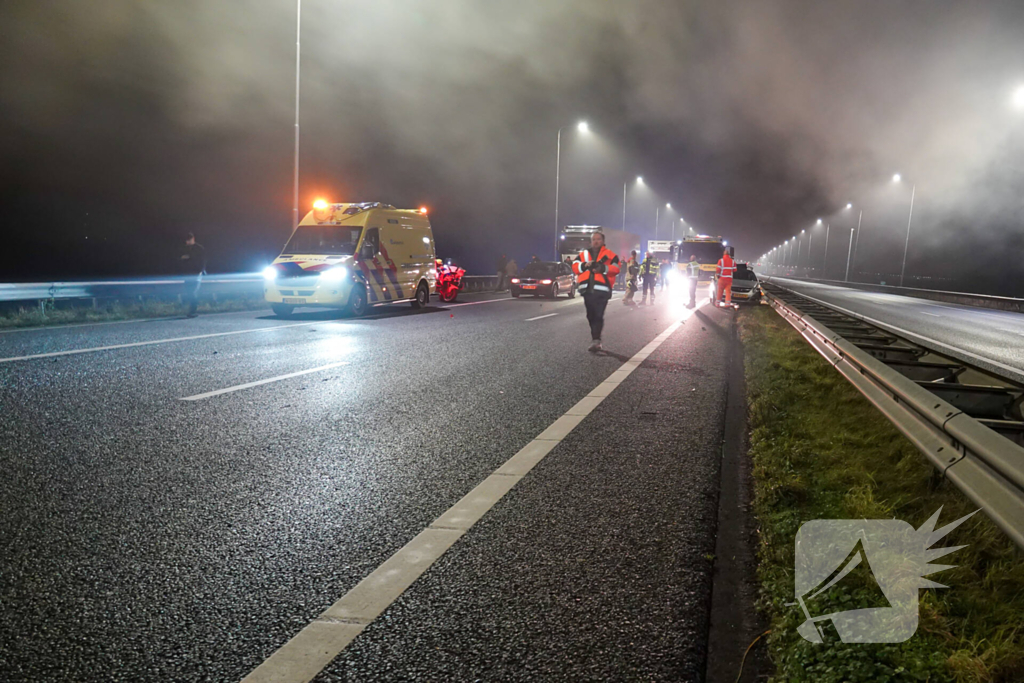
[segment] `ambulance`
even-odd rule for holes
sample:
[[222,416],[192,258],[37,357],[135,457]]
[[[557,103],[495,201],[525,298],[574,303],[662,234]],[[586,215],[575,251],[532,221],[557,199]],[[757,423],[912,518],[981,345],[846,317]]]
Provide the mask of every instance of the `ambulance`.
[[426,306],[436,285],[435,249],[431,226],[425,210],[398,209],[382,202],[336,203],[317,199],[312,210],[299,223],[279,256],[263,271],[265,297],[278,317],[289,317],[296,307],[327,307],[344,309],[354,316],[363,315],[370,307],[407,302],[415,308]]

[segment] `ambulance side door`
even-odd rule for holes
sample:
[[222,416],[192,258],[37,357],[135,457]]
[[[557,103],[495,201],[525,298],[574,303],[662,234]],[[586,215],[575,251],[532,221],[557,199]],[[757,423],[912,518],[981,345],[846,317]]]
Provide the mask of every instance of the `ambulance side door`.
[[359,258],[361,266],[361,271],[364,275],[367,285],[369,303],[375,303],[392,299],[387,282],[379,265],[381,260],[379,251],[380,237],[378,227],[367,227],[364,231],[359,250]]

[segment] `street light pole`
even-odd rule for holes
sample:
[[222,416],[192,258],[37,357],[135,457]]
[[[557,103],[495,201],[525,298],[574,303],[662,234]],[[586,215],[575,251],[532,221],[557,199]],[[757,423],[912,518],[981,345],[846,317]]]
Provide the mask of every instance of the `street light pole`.
[[822,271],[823,279],[827,279],[827,251],[829,240],[830,222],[826,222],[826,234],[825,253],[823,259],[823,269]]
[[901,269],[900,283],[900,287],[903,287],[906,262],[907,253],[909,242],[914,203],[916,192],[916,182],[912,187],[912,192],[908,220],[908,224],[905,242],[905,248],[903,257],[903,261]]
[[626,202],[627,182],[624,182],[623,187],[623,199],[622,222],[622,231],[625,232],[626,222]]
[[658,238],[658,231],[660,220],[660,205],[656,209],[655,233],[656,238]]
[[300,102],[300,52],[301,30],[301,0],[297,0],[296,66],[295,101],[294,146],[293,206],[293,213],[292,230],[298,225],[299,221],[299,140],[300,120],[299,116]]
[[556,147],[556,176],[555,211],[554,249],[554,260],[559,260],[558,247],[559,217],[559,201],[560,179],[560,144],[562,128],[560,127],[557,132]]
[[849,239],[848,258],[845,274],[844,281],[848,283],[850,264],[853,246],[854,235],[855,229],[851,227],[850,241]]
[[853,254],[854,260],[856,257],[859,245],[859,235],[861,231],[861,225],[863,214],[863,210],[861,209],[859,214],[857,230],[854,243]]

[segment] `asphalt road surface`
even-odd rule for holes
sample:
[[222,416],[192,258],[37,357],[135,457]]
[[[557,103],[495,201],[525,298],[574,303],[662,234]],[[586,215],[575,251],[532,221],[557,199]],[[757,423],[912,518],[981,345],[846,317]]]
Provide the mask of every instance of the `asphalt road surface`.
[[773,282],[828,304],[848,310],[927,346],[1019,381],[1024,381],[1024,315],[1014,312],[977,308],[885,293],[878,293],[783,278],[772,278]]
[[635,310],[610,302],[603,355],[591,355],[582,299],[551,301],[483,295],[457,305],[380,309],[358,321],[315,310],[283,321],[262,312],[0,333],[0,548],[0,681],[239,681],[311,624],[333,626],[317,618],[532,441],[573,410],[579,425],[550,443],[550,452],[433,564],[316,677],[318,681],[437,680],[699,680],[704,671],[726,394],[726,366],[733,332],[731,314],[705,307],[689,317],[677,300]]

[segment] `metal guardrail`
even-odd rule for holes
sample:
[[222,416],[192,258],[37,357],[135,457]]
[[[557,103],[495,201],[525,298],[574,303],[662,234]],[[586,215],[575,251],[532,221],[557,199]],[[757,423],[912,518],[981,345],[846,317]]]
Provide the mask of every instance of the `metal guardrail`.
[[950,482],[979,506],[1020,548],[1024,549],[1024,419],[1021,413],[1024,387],[920,346],[855,317],[810,300],[796,292],[766,282],[762,285],[771,306],[906,436]]
[[[175,298],[183,291],[184,279],[173,278],[152,278],[88,281],[18,283],[0,283],[0,302],[35,302],[47,300],[91,300],[93,304],[99,299],[160,298]],[[208,275],[203,278],[201,292],[202,296],[261,296],[263,279],[259,274],[246,273],[242,274]],[[474,292],[493,290],[497,284],[497,276],[464,276],[463,291]]]
[[1024,313],[1024,299],[991,295],[907,287],[818,279],[794,276],[766,276],[762,278],[770,282],[774,278],[790,279],[798,281],[845,287],[859,290],[900,295],[990,309]]

